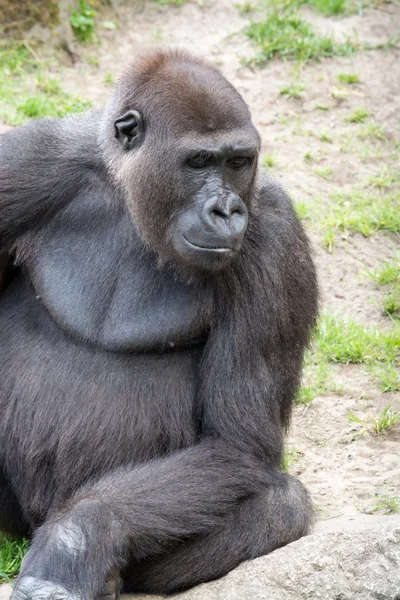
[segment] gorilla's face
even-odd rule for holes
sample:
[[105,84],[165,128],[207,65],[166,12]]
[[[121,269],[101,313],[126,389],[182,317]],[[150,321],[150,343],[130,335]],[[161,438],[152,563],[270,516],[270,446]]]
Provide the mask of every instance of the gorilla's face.
[[[260,141],[247,106],[236,90],[212,67],[201,65],[188,71],[185,64],[178,62],[149,76],[145,86],[141,79],[134,83],[135,97],[128,111],[114,119],[114,135],[119,144],[113,160],[114,171],[123,187],[128,207],[139,232],[146,244],[157,253],[161,263],[168,262],[191,269],[218,270],[227,265],[239,252],[246,232],[250,199],[255,197],[253,189]],[[132,92],[127,87],[122,93],[123,98],[130,98]]]
[[259,142],[258,134],[250,122],[245,127],[228,131],[214,131],[210,134],[156,135],[145,131],[141,115],[136,111],[129,111],[115,122],[116,132],[124,149],[134,151],[125,153],[126,158],[119,177],[126,191],[128,206],[140,233],[145,241],[158,253],[162,261],[168,261],[204,270],[218,270],[226,266],[240,250],[248,222],[248,204],[256,171]]
[[182,149],[179,167],[187,199],[182,208],[171,221],[169,234],[174,251],[180,259],[196,267],[213,270],[222,268],[229,263],[241,247],[248,223],[248,208],[246,204],[254,174],[257,157],[257,149],[256,140],[237,141],[231,136],[224,136],[219,139],[205,139],[196,146]]

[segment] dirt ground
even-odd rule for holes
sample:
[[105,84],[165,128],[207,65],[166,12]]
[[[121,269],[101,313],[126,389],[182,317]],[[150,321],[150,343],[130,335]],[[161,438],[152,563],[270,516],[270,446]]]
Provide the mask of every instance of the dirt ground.
[[[362,51],[352,56],[325,60],[307,65],[300,76],[305,90],[301,99],[289,99],[278,92],[293,79],[293,63],[274,60],[264,68],[251,69],[243,65],[242,58],[253,56],[254,48],[241,31],[249,21],[237,9],[231,0],[189,2],[180,7],[155,5],[149,2],[135,10],[121,6],[121,30],[101,33],[101,45],[84,51],[84,57],[72,67],[65,65],[57,69],[65,89],[93,101],[99,107],[107,100],[109,89],[103,80],[106,73],[118,76],[139,51],[161,46],[183,47],[207,57],[217,65],[242,94],[250,107],[263,139],[263,154],[273,154],[277,163],[270,173],[282,182],[293,198],[313,207],[316,200],[326,204],[332,191],[349,191],[386,165],[395,166],[399,155],[393,156],[390,148],[379,156],[361,157],[360,152],[343,151],[343,144],[353,138],[353,125],[345,121],[346,116],[362,105],[371,112],[389,139],[400,141],[400,49]],[[302,405],[296,406],[289,444],[297,460],[289,468],[307,485],[322,519],[371,511],[377,503],[376,493],[400,497],[400,423],[381,435],[355,436],[359,428],[348,420],[348,412],[370,411],[377,415],[388,403],[400,410],[400,392],[382,393],[361,365],[333,365],[330,372],[341,392],[326,392],[319,396],[306,408]],[[364,324],[387,328],[390,322],[381,310],[382,292],[364,273],[380,261],[393,257],[395,250],[400,248],[400,238],[394,234],[374,235],[366,239],[360,234],[343,234],[331,253],[322,247],[321,236],[313,226],[312,217],[306,224],[314,246],[319,272],[323,308],[354,319]],[[326,18],[304,9],[304,14],[320,31],[333,32],[336,36],[357,35],[358,41],[373,44],[383,43],[400,29],[400,5],[382,2],[378,6],[344,18]],[[350,87],[346,98],[335,99],[335,89],[341,88],[336,75],[355,71],[360,76],[360,83]],[[303,157],[308,151],[318,157],[318,166],[329,166],[333,171],[328,179],[319,176]],[[330,144],[320,141],[321,132],[333,138]],[[96,66],[89,64],[93,55],[99,60]],[[106,18],[117,20],[111,9]],[[328,106],[330,110],[321,110],[318,106]]]

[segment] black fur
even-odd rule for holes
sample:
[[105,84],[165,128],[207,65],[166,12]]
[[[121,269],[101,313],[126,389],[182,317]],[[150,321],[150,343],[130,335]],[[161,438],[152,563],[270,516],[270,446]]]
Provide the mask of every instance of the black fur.
[[[283,431],[289,426],[291,407],[299,382],[303,354],[316,315],[317,287],[307,239],[289,200],[279,186],[249,168],[247,178],[229,187],[246,205],[248,223],[241,248],[223,268],[199,269],[172,252],[169,234],[192,202],[199,175],[188,175],[186,181],[169,167],[182,140],[179,125],[185,118],[165,95],[156,102],[150,92],[167,72],[172,91],[184,108],[186,94],[192,145],[199,145],[201,117],[190,117],[196,97],[204,113],[207,101],[214,124],[206,126],[231,138],[258,140],[242,99],[213,67],[181,53],[158,54],[144,59],[122,81],[107,111],[67,119],[33,122],[0,137],[0,348],[0,528],[18,535],[35,533],[14,593],[17,598],[75,597],[88,598],[101,594],[109,580],[122,580],[125,591],[172,592],[221,576],[245,559],[263,555],[307,533],[312,517],[307,493],[300,483],[280,470]],[[132,109],[145,117],[139,147],[120,149],[107,128],[120,103],[120,114]],[[169,123],[174,139],[164,167],[159,156],[167,137],[164,129],[152,129],[167,107],[172,114]],[[192,74],[197,88],[176,76],[176,65]],[[202,88],[203,79],[214,84]]]

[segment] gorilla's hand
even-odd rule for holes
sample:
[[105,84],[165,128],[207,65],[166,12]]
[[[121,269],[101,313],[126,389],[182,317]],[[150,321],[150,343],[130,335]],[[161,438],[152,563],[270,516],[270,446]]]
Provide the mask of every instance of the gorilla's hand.
[[69,591],[57,583],[30,576],[23,576],[18,579],[10,600],[83,600],[83,596]]

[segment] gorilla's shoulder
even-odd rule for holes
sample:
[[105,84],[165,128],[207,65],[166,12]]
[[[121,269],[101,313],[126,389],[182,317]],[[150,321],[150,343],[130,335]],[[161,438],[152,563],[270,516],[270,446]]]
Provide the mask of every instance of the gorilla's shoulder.
[[284,188],[279,183],[263,171],[260,176],[257,188],[258,188],[258,198],[260,209],[275,209],[287,213],[293,213],[293,205],[291,200]]

